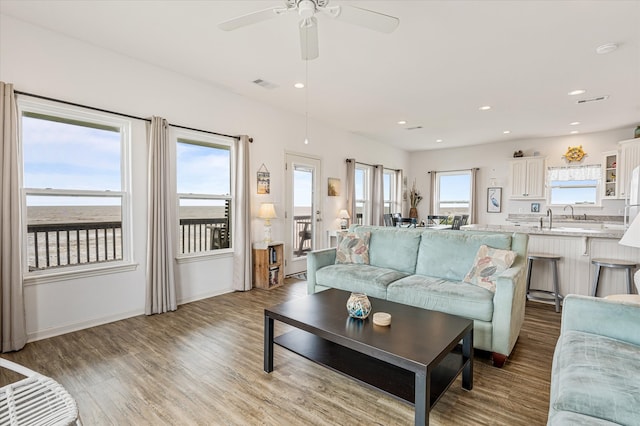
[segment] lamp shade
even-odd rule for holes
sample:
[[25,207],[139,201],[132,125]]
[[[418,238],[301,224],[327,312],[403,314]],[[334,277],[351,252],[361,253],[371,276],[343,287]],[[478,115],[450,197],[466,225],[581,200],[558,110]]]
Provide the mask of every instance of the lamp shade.
[[262,203],[258,212],[258,218],[265,219],[270,219],[277,218],[277,216],[274,205],[273,203]]
[[350,217],[350,216],[346,209],[341,209],[339,212],[339,213],[338,217],[342,219],[349,219]]
[[636,247],[640,248],[640,214],[638,214],[633,221],[619,242],[619,244],[627,246]]

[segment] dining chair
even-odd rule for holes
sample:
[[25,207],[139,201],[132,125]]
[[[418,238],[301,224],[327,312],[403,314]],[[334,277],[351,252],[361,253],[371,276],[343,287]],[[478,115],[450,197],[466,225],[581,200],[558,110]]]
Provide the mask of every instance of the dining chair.
[[457,215],[453,217],[453,219],[451,227],[452,230],[460,230],[460,229],[462,222],[462,216],[459,216]]

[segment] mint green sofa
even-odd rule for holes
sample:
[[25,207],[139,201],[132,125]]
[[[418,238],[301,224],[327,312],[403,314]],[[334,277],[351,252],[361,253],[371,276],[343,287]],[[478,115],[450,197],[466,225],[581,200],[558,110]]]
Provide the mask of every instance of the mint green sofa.
[[[524,234],[512,234],[470,231],[430,230],[355,225],[350,228],[355,233],[371,232],[369,247],[370,265],[352,264],[335,264],[336,248],[314,251],[307,254],[307,271],[308,293],[312,294],[332,287],[353,292],[363,292],[370,296],[428,309],[456,315],[474,320],[474,348],[492,352],[494,365],[501,367],[515,345],[523,322],[526,296],[526,263],[528,236]],[[496,292],[462,281],[473,265],[478,248],[484,244],[493,248],[514,250],[518,254],[513,265],[499,276],[496,283]]]
[[552,370],[548,425],[640,425],[640,305],[586,296],[566,295],[563,304],[561,333],[555,349]]

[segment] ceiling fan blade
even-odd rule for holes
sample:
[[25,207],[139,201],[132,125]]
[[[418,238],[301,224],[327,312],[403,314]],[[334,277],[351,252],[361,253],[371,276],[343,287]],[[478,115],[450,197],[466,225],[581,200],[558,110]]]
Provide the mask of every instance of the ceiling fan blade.
[[234,30],[241,27],[253,24],[272,18],[276,17],[283,12],[283,8],[270,8],[240,16],[218,24],[219,28],[225,31],[229,31]]
[[316,59],[319,55],[317,22],[316,18],[312,17],[300,22],[300,38],[302,58],[304,60],[309,60]]
[[327,13],[336,19],[347,22],[381,32],[386,33],[391,33],[399,26],[399,19],[395,17],[388,15],[365,9],[352,6],[344,6],[336,6],[337,10],[331,10],[331,8],[327,8]]

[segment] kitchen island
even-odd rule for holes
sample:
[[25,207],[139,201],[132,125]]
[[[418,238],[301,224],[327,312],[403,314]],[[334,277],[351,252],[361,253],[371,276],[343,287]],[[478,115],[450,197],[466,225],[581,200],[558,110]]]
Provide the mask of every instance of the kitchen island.
[[[561,256],[562,258],[558,263],[559,288],[562,295],[573,294],[590,295],[595,271],[591,263],[591,259],[600,258],[631,261],[640,264],[640,249],[617,244],[625,231],[620,227],[609,227],[605,224],[599,230],[559,223],[550,229],[546,225],[541,228],[533,223],[522,224],[490,225],[466,225],[461,229],[511,233],[516,232],[529,234],[528,252],[533,253],[541,253]],[[602,297],[612,294],[620,294],[627,293],[626,276],[624,270],[613,270],[609,268],[602,268],[597,296]],[[552,291],[552,272],[548,262],[534,262],[532,274],[531,288]]]

